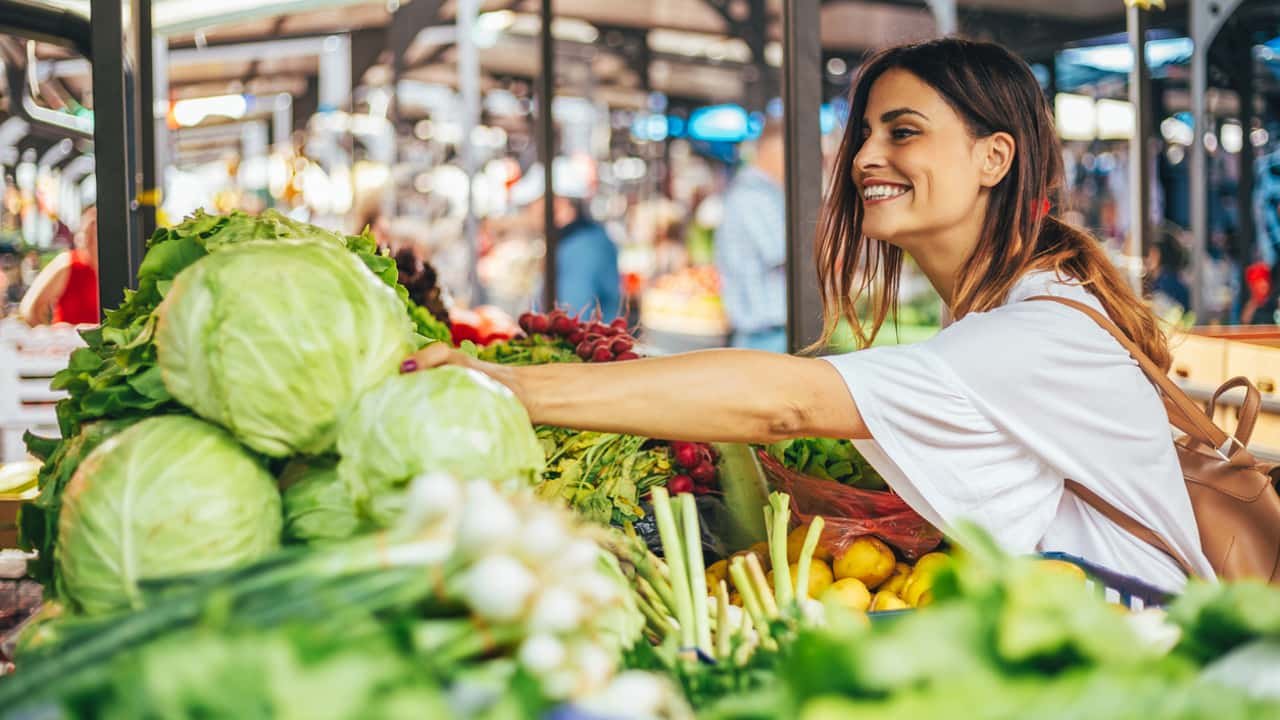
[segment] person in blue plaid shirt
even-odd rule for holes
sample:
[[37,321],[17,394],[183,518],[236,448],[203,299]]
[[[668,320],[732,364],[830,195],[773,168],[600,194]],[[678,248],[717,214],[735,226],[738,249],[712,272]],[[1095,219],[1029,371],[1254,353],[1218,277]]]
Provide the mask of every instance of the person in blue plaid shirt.
[[785,203],[782,185],[784,174],[783,144],[780,124],[770,122],[758,140],[754,158],[739,169],[726,190],[723,205],[723,219],[715,234],[714,247],[715,263],[721,278],[721,293],[725,310],[733,330],[732,346],[786,353],[786,280]]

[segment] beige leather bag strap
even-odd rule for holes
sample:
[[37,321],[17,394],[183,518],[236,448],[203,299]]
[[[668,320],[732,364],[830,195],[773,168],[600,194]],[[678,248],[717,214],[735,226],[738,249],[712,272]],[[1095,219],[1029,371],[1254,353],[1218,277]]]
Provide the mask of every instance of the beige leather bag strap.
[[1199,575],[1182,555],[1159,535],[1126,513],[1107,502],[1087,488],[1075,481],[1068,479],[1063,482],[1067,489],[1114,523],[1134,536],[1168,555],[1188,577],[1199,577]]
[[1238,420],[1234,435],[1241,444],[1247,446],[1251,437],[1261,406],[1261,394],[1254,384],[1247,378],[1243,376],[1237,376],[1228,380],[1219,387],[1210,400],[1207,413],[1212,418],[1215,412],[1217,401],[1224,392],[1240,387],[1245,387],[1246,395],[1239,409]]
[[1162,369],[1157,366],[1107,317],[1090,306],[1075,300],[1055,296],[1039,295],[1027,299],[1054,302],[1071,307],[1086,314],[1107,331],[1129,352],[1149,378],[1161,392],[1171,423],[1194,439],[1205,443],[1225,457],[1232,455],[1237,441],[1216,426],[1202,408],[1175,384]]

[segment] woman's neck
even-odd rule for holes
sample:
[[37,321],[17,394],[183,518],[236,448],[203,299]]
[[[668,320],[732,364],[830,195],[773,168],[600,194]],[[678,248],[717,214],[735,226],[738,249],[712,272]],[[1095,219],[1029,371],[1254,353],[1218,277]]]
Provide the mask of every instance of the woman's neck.
[[948,308],[952,307],[960,270],[972,255],[975,250],[982,231],[982,222],[985,217],[985,202],[968,215],[966,220],[940,232],[914,239],[909,243],[901,243],[903,248],[914,260]]

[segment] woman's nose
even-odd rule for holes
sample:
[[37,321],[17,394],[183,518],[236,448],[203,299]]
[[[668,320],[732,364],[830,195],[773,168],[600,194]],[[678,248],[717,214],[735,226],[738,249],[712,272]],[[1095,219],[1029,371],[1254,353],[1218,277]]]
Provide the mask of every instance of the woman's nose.
[[883,154],[876,144],[868,139],[854,156],[853,165],[851,169],[855,179],[861,173],[865,173],[870,170],[877,168],[883,167],[885,163]]

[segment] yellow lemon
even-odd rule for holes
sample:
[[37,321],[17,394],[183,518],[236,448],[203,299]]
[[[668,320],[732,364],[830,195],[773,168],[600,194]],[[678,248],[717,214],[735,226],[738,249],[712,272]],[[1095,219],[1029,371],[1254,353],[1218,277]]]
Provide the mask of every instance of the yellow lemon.
[[919,606],[921,597],[927,592],[931,590],[937,571],[950,562],[949,557],[941,553],[929,553],[921,558],[916,564],[906,582],[901,592],[901,598],[913,607]]
[[834,601],[852,610],[859,611],[866,611],[871,603],[871,594],[863,583],[855,578],[846,578],[833,582],[824,592],[821,598],[825,601]]
[[[810,566],[808,586],[808,597],[817,598],[832,584],[834,579],[831,568],[825,563],[815,559],[810,561]],[[799,563],[794,563],[789,566],[792,585],[794,590],[798,582]],[[774,572],[770,571],[767,575],[767,579],[772,590]]]
[[713,595],[721,580],[728,581],[728,561],[723,559],[713,563],[707,567],[705,572],[707,587]]
[[[797,527],[788,534],[787,541],[787,556],[789,564],[798,562],[810,525],[806,523]],[[813,558],[827,562],[832,559],[832,553],[820,544],[814,550]]]
[[869,535],[857,538],[843,552],[836,556],[833,565],[834,574],[837,579],[853,577],[859,580],[870,589],[876,588],[893,574],[896,564],[896,560],[891,549],[880,539]]
[[875,594],[872,599],[869,608],[871,612],[907,609],[910,606],[901,598],[892,592],[880,591]]
[[893,574],[877,589],[890,592],[897,594],[901,592],[906,583],[912,569],[911,566],[905,563],[900,562],[895,565]]
[[752,554],[756,555],[763,569],[767,570],[771,568],[771,563],[768,546],[767,542],[762,541],[752,545],[747,549],[734,553],[735,556],[742,555]]
[[1076,578],[1082,583],[1088,580],[1087,575],[1083,569],[1076,565],[1066,561],[1054,559],[1039,559],[1037,563],[1039,567],[1054,573]]

